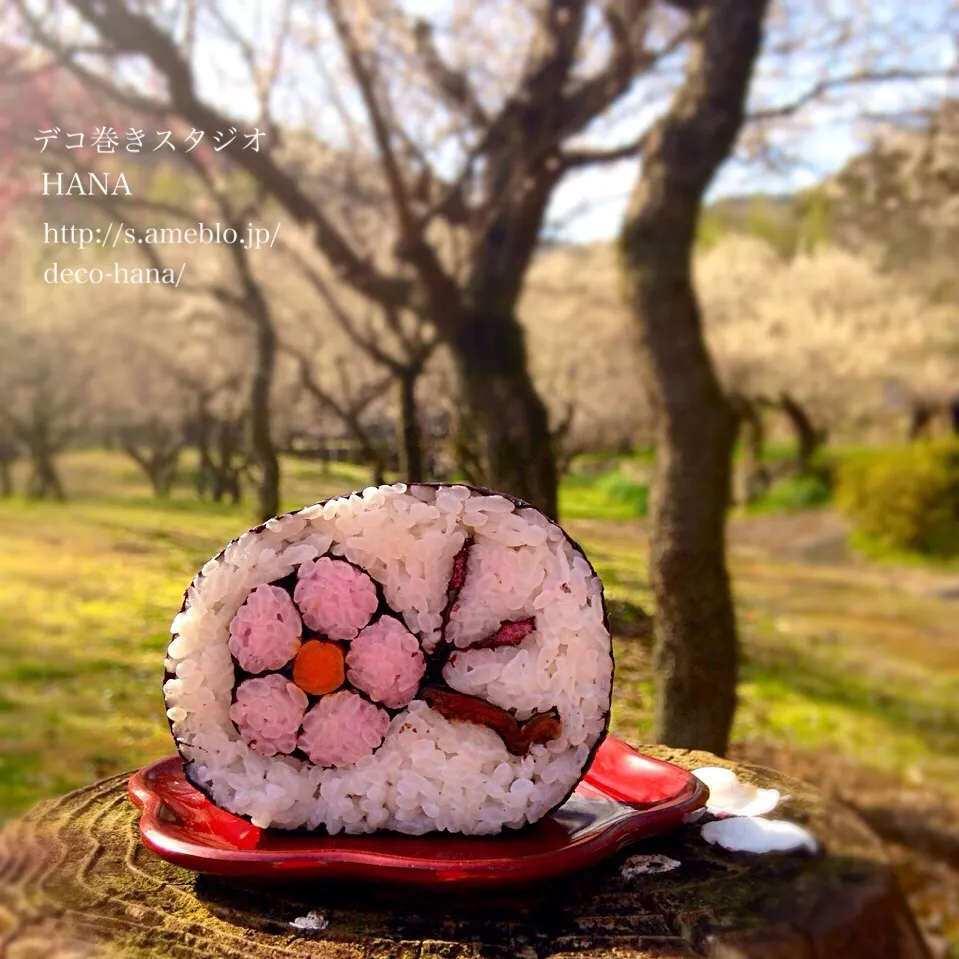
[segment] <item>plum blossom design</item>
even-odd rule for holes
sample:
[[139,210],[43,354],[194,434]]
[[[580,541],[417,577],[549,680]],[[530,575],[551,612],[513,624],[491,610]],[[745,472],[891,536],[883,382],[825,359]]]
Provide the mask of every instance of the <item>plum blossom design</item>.
[[[444,639],[450,616],[465,582],[472,540],[468,538],[454,559],[443,613],[440,643],[428,654],[395,611],[389,608],[368,572],[347,561],[326,556],[300,564],[289,577],[253,588],[230,622],[229,648],[238,674],[229,715],[244,743],[262,755],[293,755],[324,767],[346,767],[373,753],[382,744],[393,716],[419,697],[449,720],[484,724],[499,734],[510,752],[522,756],[533,743],[544,743],[560,735],[560,720],[555,710],[536,714],[521,725],[509,711],[448,687],[441,672],[451,651]],[[517,644],[535,631],[533,619],[504,622],[489,636],[466,648],[486,648]]]

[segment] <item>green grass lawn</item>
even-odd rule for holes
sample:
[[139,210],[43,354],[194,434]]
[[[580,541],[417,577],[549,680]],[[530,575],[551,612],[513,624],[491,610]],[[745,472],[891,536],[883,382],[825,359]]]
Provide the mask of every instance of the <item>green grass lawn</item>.
[[[734,547],[731,561],[744,654],[734,738],[837,753],[910,782],[931,782],[959,797],[959,639],[956,601],[894,592],[863,577],[860,566],[820,566],[739,556]],[[645,575],[646,555],[642,531],[619,524],[571,521],[568,526],[596,563],[611,596],[651,606]],[[651,701],[649,652],[635,643],[617,643],[617,695],[613,716],[613,731],[630,738],[648,736]]]
[[[249,525],[249,506],[201,504],[181,489],[167,503],[153,500],[135,468],[123,456],[90,452],[69,456],[63,473],[74,499],[65,504],[28,503],[22,500],[0,501],[0,820],[16,814],[39,800],[172,751],[160,693],[163,652],[169,639],[168,625],[191,575],[214,552]],[[286,464],[290,507],[367,482],[365,471],[343,465],[324,475],[315,465],[294,461]]]
[[[249,522],[248,506],[203,506],[181,489],[167,503],[152,500],[134,468],[120,455],[88,452],[72,455],[65,471],[74,499],[66,504],[0,503],[0,817],[14,816],[38,800],[172,751],[160,696],[161,663],[169,621],[194,570]],[[732,565],[745,653],[735,738],[832,751],[911,782],[935,782],[959,795],[959,646],[955,602],[891,591],[863,577],[859,567],[823,567],[737,555],[734,549]],[[599,518],[585,519],[595,490],[573,484],[563,491],[574,517],[567,524],[595,561],[611,596],[650,608],[643,523],[616,514],[633,509],[628,501],[595,510]],[[651,697],[649,652],[638,640],[617,641],[618,671],[613,731],[636,741],[648,738]],[[287,505],[297,505],[368,482],[364,470],[338,466],[323,474],[316,465],[299,461],[286,463]]]
[[[194,571],[228,540],[250,525],[250,506],[200,504],[184,484],[165,503],[153,499],[135,467],[120,454],[92,451],[72,454],[63,465],[71,502],[62,505],[0,500],[0,822],[49,797],[172,752],[160,691],[168,624]],[[959,811],[959,601],[899,587],[894,569],[868,560],[820,565],[787,559],[788,550],[749,548],[732,537],[731,562],[744,655],[734,736],[738,754],[750,756],[766,748],[788,772],[794,756],[804,777],[814,780],[837,767],[945,800],[938,807]],[[560,502],[570,531],[589,553],[613,598],[651,609],[646,552],[644,462],[634,471],[621,465],[594,480],[575,477],[564,484]],[[612,731],[636,743],[650,738],[651,688],[650,649],[639,639],[616,638],[617,672]],[[285,506],[292,507],[369,483],[365,470],[337,465],[326,472],[303,460],[284,462]],[[912,858],[928,879],[910,894],[920,916],[939,923],[959,956],[959,913],[942,898],[959,892],[959,876],[943,888],[935,860]],[[802,512],[789,520],[798,531],[812,514]],[[912,807],[905,791],[900,810],[907,815]],[[769,518],[757,514],[744,521],[768,524]]]

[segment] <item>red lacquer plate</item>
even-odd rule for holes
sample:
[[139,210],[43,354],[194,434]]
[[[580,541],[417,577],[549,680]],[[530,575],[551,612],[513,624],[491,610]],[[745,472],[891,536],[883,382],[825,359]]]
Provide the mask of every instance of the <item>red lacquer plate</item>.
[[617,738],[607,737],[598,749],[583,781],[564,805],[534,825],[494,837],[466,837],[443,834],[414,837],[385,832],[366,836],[324,836],[261,829],[216,807],[184,779],[180,756],[171,756],[144,767],[129,780],[129,797],[141,808],[140,833],[143,844],[169,862],[203,873],[280,881],[307,878],[451,886],[495,886],[553,878],[596,863],[637,840],[678,827],[686,814],[704,805],[709,792],[701,782],[680,767],[642,755]]

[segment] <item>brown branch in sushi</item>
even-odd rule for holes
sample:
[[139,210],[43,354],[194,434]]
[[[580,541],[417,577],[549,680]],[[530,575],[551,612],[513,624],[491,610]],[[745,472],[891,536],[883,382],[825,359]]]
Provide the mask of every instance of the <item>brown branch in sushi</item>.
[[421,691],[421,697],[428,705],[450,721],[462,721],[485,726],[498,734],[511,754],[521,756],[525,755],[532,744],[542,744],[558,737],[561,731],[561,724],[555,709],[545,713],[536,714],[522,725],[518,724],[514,716],[504,709],[477,697],[445,688],[429,687]]
[[479,640],[462,649],[464,650],[485,649],[490,649],[507,646],[517,646],[535,631],[535,622],[532,618],[522,620],[502,622],[495,632],[485,639]]
[[467,571],[469,555],[474,542],[472,537],[468,537],[454,558],[450,578],[447,589],[447,601],[442,615],[441,638],[440,643],[444,642],[452,610],[465,583]]
[[535,714],[520,726],[520,732],[527,744],[527,751],[530,745],[544,744],[558,738],[561,733],[561,722],[557,710],[553,709],[546,712]]

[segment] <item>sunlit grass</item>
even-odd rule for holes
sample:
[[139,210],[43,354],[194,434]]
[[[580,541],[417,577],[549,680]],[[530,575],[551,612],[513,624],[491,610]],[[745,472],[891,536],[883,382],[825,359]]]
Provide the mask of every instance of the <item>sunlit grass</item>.
[[[825,567],[735,556],[731,560],[743,657],[734,739],[833,752],[911,783],[929,783],[959,796],[959,636],[956,601],[905,594],[869,577],[862,567]],[[602,573],[609,593],[651,609],[644,542],[637,526],[575,521],[568,525]],[[652,654],[633,641],[617,641],[617,697],[611,729],[618,734],[640,741],[649,734],[652,697]]]
[[[162,658],[169,622],[196,567],[249,524],[251,504],[210,506],[198,503],[184,484],[165,502],[157,502],[121,455],[89,452],[70,457],[65,470],[74,499],[66,505],[0,501],[0,819],[19,813],[36,801],[169,753],[172,747],[160,697]],[[912,782],[935,782],[959,795],[959,642],[955,602],[907,595],[870,576],[870,567],[828,567],[733,554],[732,567],[745,655],[735,737],[833,751]],[[581,510],[567,523],[604,578],[609,595],[651,609],[644,524],[590,500],[582,488],[564,491]],[[617,691],[613,716],[613,731],[635,742],[649,739],[652,689],[650,651],[640,640],[617,640]],[[285,504],[291,507],[370,482],[364,469],[336,466],[324,473],[315,463],[287,462]]]
[[559,503],[560,513],[565,519],[599,518],[611,520],[624,520],[645,516],[646,509],[647,486],[622,475],[617,469],[598,476],[571,475],[566,477],[560,487]]
[[[122,456],[82,453],[67,458],[65,473],[73,499],[64,505],[0,500],[0,819],[21,811],[41,797],[56,794],[170,752],[171,746],[160,693],[160,678],[170,619],[179,605],[184,588],[200,564],[250,524],[250,505],[201,504],[181,486],[167,502],[154,500],[136,472],[127,468]],[[290,507],[369,482],[362,469],[337,466],[325,475],[315,466],[293,462],[287,472]]]

